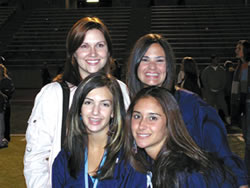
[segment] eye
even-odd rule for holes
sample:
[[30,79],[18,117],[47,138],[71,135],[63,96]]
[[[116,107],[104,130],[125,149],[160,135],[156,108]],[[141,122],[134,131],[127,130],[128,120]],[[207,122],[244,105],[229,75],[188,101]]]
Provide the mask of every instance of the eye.
[[153,115],[151,115],[150,117],[149,115],[149,120],[152,121],[157,121],[158,119],[158,117]]
[[110,107],[112,105],[108,102],[104,102],[103,105],[105,107]]
[[146,63],[150,62],[149,61],[149,59],[145,57],[144,56],[141,60],[141,62]]
[[87,100],[84,100],[83,104],[86,105],[92,104],[91,103],[91,101],[86,99]]
[[140,119],[141,117],[141,115],[137,113],[134,113],[132,116],[133,119]]
[[105,44],[103,43],[99,43],[95,46],[98,48],[104,48],[105,46]]
[[165,59],[157,59],[157,62],[156,60],[157,64],[161,64],[165,63]]
[[83,49],[88,49],[89,47],[89,45],[85,43],[84,43],[79,47]]

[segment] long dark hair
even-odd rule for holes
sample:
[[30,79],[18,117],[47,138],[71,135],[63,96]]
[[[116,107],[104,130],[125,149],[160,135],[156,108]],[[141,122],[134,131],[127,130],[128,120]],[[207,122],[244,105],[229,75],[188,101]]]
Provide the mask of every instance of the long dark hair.
[[168,42],[167,39],[158,34],[147,34],[143,36],[135,43],[135,44],[130,55],[128,63],[126,79],[127,84],[130,89],[130,94],[132,98],[138,91],[144,87],[144,85],[139,79],[137,75],[137,71],[141,60],[149,48],[152,44],[157,43],[162,47],[165,53],[166,59],[166,66],[167,74],[165,80],[162,84],[162,87],[164,87],[170,90],[173,90],[174,88],[176,73],[175,57],[171,46]]
[[243,48],[243,53],[244,59],[247,63],[248,62],[250,61],[250,43],[248,41],[244,40],[245,41],[241,43],[241,44]]
[[[197,145],[188,133],[179,108],[174,96],[165,88],[155,86],[151,86],[141,90],[132,101],[127,113],[126,118],[125,135],[126,133],[125,142],[125,148],[126,160],[130,162],[134,168],[141,172],[146,172],[149,170],[153,172],[152,182],[155,188],[172,187],[182,187],[181,185],[186,183],[188,177],[192,172],[196,172],[202,174],[208,185],[210,179],[216,178],[221,185],[231,172],[227,173],[227,168],[222,164],[223,162],[211,154],[203,151]],[[134,149],[134,140],[131,129],[131,121],[134,107],[141,98],[152,97],[157,100],[167,118],[167,137],[165,142],[153,163],[149,159],[144,149],[138,148],[136,153]],[[214,176],[211,172],[215,172],[218,177]],[[183,177],[181,181],[179,177],[181,175]],[[233,176],[230,176],[232,180],[234,180]]]
[[68,33],[66,41],[66,51],[67,49],[66,57],[66,61],[64,67],[64,72],[58,76],[53,80],[56,81],[66,81],[76,86],[80,83],[82,79],[80,75],[78,67],[78,63],[74,56],[74,54],[76,51],[81,45],[85,38],[87,32],[92,29],[97,29],[102,32],[107,43],[109,55],[108,61],[103,68],[102,71],[109,73],[110,71],[110,67],[113,62],[112,53],[113,55],[112,47],[112,43],[110,35],[108,30],[104,23],[98,18],[96,17],[84,17],[76,22],[72,27]]
[[198,86],[199,80],[199,72],[197,64],[194,58],[187,56],[183,58],[182,61],[183,72],[185,73],[184,80],[184,84],[182,84],[182,86],[183,88],[198,94],[200,97],[201,95],[201,90],[199,84]]
[[79,85],[75,93],[72,104],[67,119],[67,134],[65,142],[64,147],[66,151],[69,155],[68,162],[68,166],[69,172],[71,176],[76,178],[78,174],[84,165],[84,153],[85,149],[88,145],[88,135],[86,127],[80,117],[81,109],[83,102],[90,91],[96,88],[105,87],[109,89],[113,96],[113,112],[114,116],[111,121],[109,127],[108,140],[107,144],[105,148],[107,152],[107,157],[104,164],[98,171],[97,176],[99,179],[103,179],[112,177],[114,169],[117,156],[123,144],[124,140],[124,135],[123,128],[125,113],[125,109],[123,101],[123,96],[119,84],[113,76],[100,72],[98,73],[94,73],[85,78]]
[[195,75],[193,76],[198,77],[198,71],[199,73],[198,69],[197,64],[194,58],[187,56],[183,58],[182,61],[183,70],[185,74]]

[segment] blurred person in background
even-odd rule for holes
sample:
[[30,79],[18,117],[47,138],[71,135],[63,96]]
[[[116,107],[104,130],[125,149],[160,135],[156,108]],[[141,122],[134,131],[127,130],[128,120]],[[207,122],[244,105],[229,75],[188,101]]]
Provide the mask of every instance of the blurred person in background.
[[250,184],[250,43],[245,40],[241,40],[237,42],[236,48],[235,50],[236,56],[239,60],[239,63],[236,69],[234,74],[232,86],[231,105],[232,112],[231,112],[233,117],[240,117],[240,123],[242,128],[244,140],[245,140],[245,162],[247,167],[248,173],[248,184]]
[[190,57],[186,56],[188,57],[184,57],[182,60],[181,68],[179,73],[178,76],[177,84],[182,88],[186,89],[193,92],[194,93],[198,94],[201,98],[202,97],[200,80],[199,77],[199,71],[197,65],[197,64],[194,58]]
[[7,141],[10,141],[11,139],[10,134],[11,130],[10,132],[11,127],[10,123],[11,109],[11,99],[14,93],[15,89],[14,84],[11,78],[9,77],[7,68],[2,64],[0,64],[0,92],[6,96],[6,101],[4,107],[4,117],[5,127],[4,136]]

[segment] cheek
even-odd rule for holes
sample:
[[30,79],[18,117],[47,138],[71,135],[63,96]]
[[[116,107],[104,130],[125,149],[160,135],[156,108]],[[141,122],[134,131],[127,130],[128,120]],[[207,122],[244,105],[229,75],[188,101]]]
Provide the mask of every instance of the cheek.
[[166,124],[165,122],[160,122],[162,123],[158,123],[154,126],[152,126],[152,130],[154,130],[154,131],[157,135],[157,137],[165,137],[167,132],[165,131],[167,131]]
[[134,137],[134,132],[135,132],[137,128],[137,124],[135,120],[132,120],[131,123],[131,130],[133,134]]
[[85,52],[78,49],[74,54],[74,56],[76,59],[84,57],[88,55],[89,53],[90,52]]
[[143,70],[146,69],[146,66],[144,66],[140,64],[137,70],[137,74],[140,79],[143,75]]
[[109,51],[106,49],[102,49],[104,50],[99,50],[98,53],[100,56],[105,57],[107,57],[105,58],[109,57]]
[[113,117],[113,113],[112,110],[107,110],[107,113],[106,111],[105,115],[109,120]]
[[88,106],[85,106],[81,108],[81,114],[82,116],[86,116],[87,114],[91,112],[92,108]]
[[164,64],[160,65],[159,64],[158,68],[162,73],[166,73],[166,65]]

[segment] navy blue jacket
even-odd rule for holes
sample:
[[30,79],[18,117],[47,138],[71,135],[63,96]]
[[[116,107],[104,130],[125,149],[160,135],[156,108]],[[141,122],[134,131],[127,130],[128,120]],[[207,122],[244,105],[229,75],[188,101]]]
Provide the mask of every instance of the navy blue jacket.
[[[125,165],[123,160],[117,163],[115,168],[114,175],[112,179],[110,179],[99,181],[97,187],[104,188],[130,188],[134,187],[139,188],[147,188],[147,176],[134,170],[128,163]],[[77,178],[77,179],[72,178],[69,173],[67,166],[67,156],[64,150],[61,150],[60,152],[55,159],[52,169],[52,187],[57,188],[63,187],[80,188],[78,187],[84,188],[85,186],[84,173],[84,167],[81,171]],[[93,187],[94,186],[90,184],[91,181],[89,177],[89,187]]]
[[206,103],[199,97],[191,92],[183,89],[178,88],[175,93],[175,97],[178,103],[185,123],[187,127],[188,132],[199,147],[206,151],[216,153],[219,158],[223,159],[225,165],[229,167],[233,172],[237,179],[237,183],[239,186],[243,185],[247,185],[247,181],[246,168],[242,160],[237,156],[232,153],[228,144],[227,138],[227,134],[225,126],[223,122],[214,108],[210,106]]
[[206,182],[204,177],[202,174],[195,172],[190,174],[182,173],[178,175],[179,179],[183,179],[185,175],[186,176],[187,176],[186,182],[185,180],[181,181],[180,180],[181,188],[234,188],[235,186],[233,185],[228,181],[227,180],[223,182],[221,178],[223,177],[219,176],[215,176],[217,175],[215,173],[211,174],[211,176],[207,181],[209,182]]

